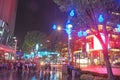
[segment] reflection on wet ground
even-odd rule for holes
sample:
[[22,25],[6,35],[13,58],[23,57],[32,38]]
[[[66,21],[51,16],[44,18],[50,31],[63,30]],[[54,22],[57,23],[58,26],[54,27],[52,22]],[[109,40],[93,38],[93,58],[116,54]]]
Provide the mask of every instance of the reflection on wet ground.
[[9,70],[5,71],[4,69],[4,71],[0,71],[0,80],[80,80],[76,78],[77,79],[75,79],[70,76],[66,74],[62,75],[62,72],[60,71],[49,71],[45,70],[43,71],[41,70],[40,72],[36,72],[32,71],[33,72],[26,72],[28,71],[24,72],[18,72],[11,70],[7,71]]

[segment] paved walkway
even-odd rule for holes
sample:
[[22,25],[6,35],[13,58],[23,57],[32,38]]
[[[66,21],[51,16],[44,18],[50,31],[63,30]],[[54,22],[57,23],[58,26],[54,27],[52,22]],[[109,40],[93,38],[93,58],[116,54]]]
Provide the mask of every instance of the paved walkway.
[[67,74],[65,74],[63,75],[61,71],[61,66],[56,66],[56,70],[54,71],[50,70],[52,71],[45,70],[41,70],[40,72],[31,71],[33,72],[26,72],[28,71],[24,72],[18,72],[14,70],[1,70],[0,73],[0,80],[78,80],[80,79],[76,77],[76,78],[71,76]]
[[[81,67],[82,70],[94,72],[105,74],[107,74],[107,70],[105,66],[104,67],[100,66],[90,66],[86,67]],[[120,76],[120,68],[112,68],[112,71],[114,75]]]

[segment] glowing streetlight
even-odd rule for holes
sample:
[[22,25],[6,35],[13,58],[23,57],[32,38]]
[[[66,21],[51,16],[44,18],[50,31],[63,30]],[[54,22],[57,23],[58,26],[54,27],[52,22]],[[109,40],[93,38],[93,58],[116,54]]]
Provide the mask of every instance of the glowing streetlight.
[[17,37],[13,37],[13,38],[15,42],[14,49],[15,51],[14,56],[16,60],[16,56],[17,46],[17,42],[18,42],[16,38]]
[[[56,29],[59,30],[65,30],[68,35],[68,64],[70,64],[70,55],[71,51],[70,44],[71,37],[72,27],[73,27],[71,23],[71,19],[68,19],[66,23],[66,27],[67,28],[63,29],[59,26],[57,27],[54,23],[53,28],[55,31]],[[72,9],[69,14],[69,15],[71,18],[75,16],[75,11]]]
[[68,64],[70,64],[70,52],[71,54],[70,42],[71,38],[72,26],[73,28],[72,24],[66,24],[66,28],[64,29],[59,26],[58,27],[55,25],[53,25],[53,29],[61,31],[59,30],[65,30],[68,35]]
[[57,29],[59,31],[63,30],[62,29],[61,26],[58,26]]

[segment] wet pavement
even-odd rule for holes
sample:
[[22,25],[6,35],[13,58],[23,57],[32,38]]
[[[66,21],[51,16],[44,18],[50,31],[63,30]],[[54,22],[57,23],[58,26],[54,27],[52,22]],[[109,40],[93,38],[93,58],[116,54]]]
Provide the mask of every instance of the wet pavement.
[[[94,66],[82,67],[81,66],[81,70],[94,72],[102,74],[107,74],[107,68],[104,66],[96,66],[92,65]],[[120,68],[116,67],[117,68],[112,68],[113,75],[118,76],[120,76]]]
[[74,78],[71,76],[67,74],[64,74],[64,76],[60,70],[52,71],[43,70],[42,72],[42,70],[39,72],[31,71],[33,72],[27,72],[29,71],[23,72],[18,72],[14,70],[4,70],[0,71],[0,80],[80,80],[76,78]]

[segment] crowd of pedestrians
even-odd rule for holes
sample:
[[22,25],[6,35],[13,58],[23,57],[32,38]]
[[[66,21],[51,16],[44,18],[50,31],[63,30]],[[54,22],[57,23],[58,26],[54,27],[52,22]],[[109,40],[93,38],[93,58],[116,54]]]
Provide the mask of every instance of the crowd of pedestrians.
[[[37,61],[32,62],[30,61],[21,61],[9,62],[11,61],[7,62],[5,60],[5,62],[3,61],[1,62],[0,63],[0,74],[1,72],[0,76],[0,80],[3,80],[5,78],[7,78],[6,80],[8,80],[8,77],[9,78],[12,78],[10,79],[9,80],[31,80],[32,78],[36,78],[36,80],[56,80],[57,76],[56,77],[57,70],[55,66],[50,67],[52,66],[51,65],[48,61],[48,63],[44,63],[42,66],[41,63]],[[6,76],[8,76],[3,78],[2,75]],[[2,79],[1,78],[2,76]]]
[[46,70],[47,69],[51,70],[49,69],[51,69],[51,65],[50,64],[46,64],[43,66],[42,67],[44,68],[41,68],[40,62],[36,62],[26,61],[22,62],[24,61],[16,61],[14,62],[0,62],[0,71],[3,70],[12,70],[20,72],[22,71],[26,71],[30,72],[34,71],[38,72],[42,69]]
[[19,71],[26,70],[30,70],[31,68],[35,69],[36,65],[36,63],[30,62],[24,62],[24,63],[20,61],[16,61],[14,62],[0,62],[0,70],[12,70]]

